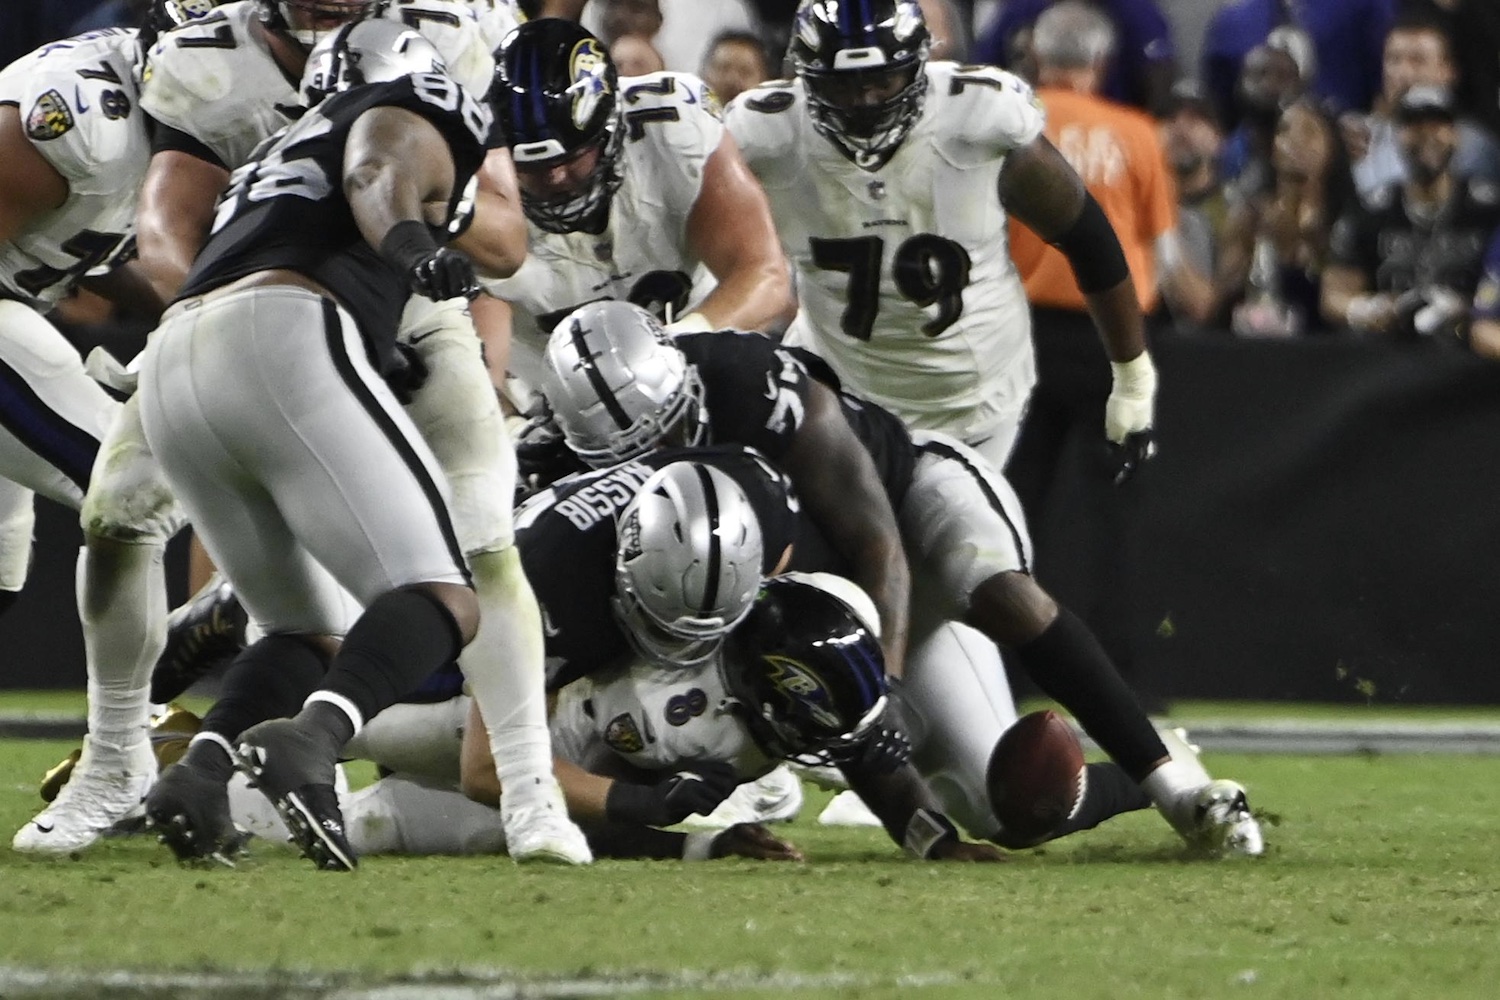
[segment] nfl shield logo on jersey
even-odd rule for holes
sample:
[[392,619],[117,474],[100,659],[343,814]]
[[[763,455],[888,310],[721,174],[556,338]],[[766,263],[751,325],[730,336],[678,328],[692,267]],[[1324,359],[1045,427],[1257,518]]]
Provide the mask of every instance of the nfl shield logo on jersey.
[[63,96],[54,89],[46,92],[39,97],[27,117],[27,133],[33,140],[46,141],[60,137],[73,128],[74,118]]

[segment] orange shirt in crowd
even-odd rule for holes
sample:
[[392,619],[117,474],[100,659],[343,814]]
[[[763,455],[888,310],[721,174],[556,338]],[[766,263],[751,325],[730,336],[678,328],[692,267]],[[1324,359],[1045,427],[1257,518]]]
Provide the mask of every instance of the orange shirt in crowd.
[[[1045,134],[1080,175],[1116,231],[1132,275],[1143,313],[1152,311],[1158,302],[1154,253],[1154,240],[1176,227],[1176,197],[1154,121],[1143,113],[1101,98],[1064,89],[1042,87],[1036,92],[1047,114]],[[1011,253],[1025,284],[1026,295],[1033,305],[1081,310],[1087,307],[1068,261],[1060,251],[1043,242],[1031,229],[1013,219],[1010,223]]]

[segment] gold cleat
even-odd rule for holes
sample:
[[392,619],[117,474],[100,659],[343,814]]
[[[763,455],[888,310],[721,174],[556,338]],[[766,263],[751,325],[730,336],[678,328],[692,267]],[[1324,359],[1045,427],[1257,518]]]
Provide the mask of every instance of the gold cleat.
[[[162,713],[151,718],[148,732],[152,750],[157,762],[158,773],[179,760],[185,753],[192,737],[200,730],[202,723],[200,717],[173,702]],[[51,803],[67,783],[81,755],[81,749],[75,749],[64,759],[44,774],[39,790],[43,802]]]

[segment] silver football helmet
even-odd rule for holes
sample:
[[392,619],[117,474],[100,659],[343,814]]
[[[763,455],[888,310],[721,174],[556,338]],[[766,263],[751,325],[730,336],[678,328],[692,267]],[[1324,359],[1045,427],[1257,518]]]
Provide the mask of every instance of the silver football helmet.
[[663,666],[692,666],[714,656],[728,633],[749,613],[761,583],[763,540],[758,517],[744,490],[726,472],[698,462],[684,461],[669,464],[649,477],[619,518],[614,613],[637,653]]
[[541,387],[572,450],[589,466],[602,467],[629,460],[663,445],[694,446],[707,443],[709,427],[703,385],[699,375],[651,312],[625,301],[602,301],[581,307],[564,318],[551,333],[546,352],[546,369]]
[[448,72],[438,49],[417,31],[401,23],[383,19],[354,21],[325,36],[309,53],[300,88],[303,104],[312,108],[328,96],[365,84],[395,80],[412,74]]

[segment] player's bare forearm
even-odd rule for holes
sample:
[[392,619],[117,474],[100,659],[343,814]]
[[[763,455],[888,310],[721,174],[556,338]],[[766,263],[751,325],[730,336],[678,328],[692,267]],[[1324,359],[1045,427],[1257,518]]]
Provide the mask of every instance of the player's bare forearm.
[[686,233],[689,246],[720,283],[699,308],[710,327],[761,330],[784,321],[795,309],[790,277],[765,193],[745,162],[732,135],[725,131],[718,147],[705,164],[703,185],[687,221]]
[[779,255],[774,260],[758,262],[748,267],[738,267],[728,275],[700,305],[697,311],[703,315],[711,328],[762,331],[783,327],[795,312],[795,301],[792,295],[790,277],[784,261]]
[[1126,362],[1138,357],[1146,348],[1144,324],[1133,281],[1128,277],[1107,291],[1085,295],[1087,305],[1111,361]]
[[855,581],[871,596],[882,618],[882,645],[889,675],[902,677],[907,643],[910,596],[910,574],[895,515],[871,457],[845,419],[836,394],[823,384],[811,381],[805,417],[792,446],[782,460],[806,509],[834,546],[851,564]]
[[478,189],[473,223],[453,245],[473,261],[480,272],[491,278],[509,278],[523,263],[527,252],[528,236],[527,224],[522,209],[513,165],[507,149],[493,149],[488,153],[484,164],[477,175]]
[[185,282],[194,261],[209,235],[217,201],[228,186],[230,175],[222,166],[181,151],[167,150],[153,154],[142,187],[137,208],[137,245],[140,263],[147,277],[164,300],[171,301]]
[[14,105],[0,105],[0,162],[5,165],[5,183],[0,186],[0,241],[8,241],[38,217],[62,205],[66,200],[70,191],[68,183],[28,140],[22,124],[19,109]]
[[604,823],[606,819],[606,801],[614,779],[595,774],[569,761],[554,757],[554,771],[564,796],[570,816],[578,823]]
[[925,809],[934,812],[940,811],[940,807],[926,782],[911,764],[904,764],[889,773],[879,774],[864,769],[857,763],[847,763],[840,766],[851,787],[879,819],[890,837],[899,845],[903,844],[907,828],[916,810]]
[[1493,360],[1500,360],[1500,320],[1490,319],[1474,319],[1470,331],[1470,345],[1475,354]]
[[167,304],[138,262],[128,262],[101,276],[80,279],[80,286],[108,300],[129,315],[154,322],[159,319]]
[[452,193],[456,170],[445,139],[431,123],[415,113],[393,107],[376,107],[362,114],[351,130],[345,149],[343,187],[352,213],[364,239],[378,250],[391,229],[400,222],[442,222],[428,217],[425,205],[447,202]]

